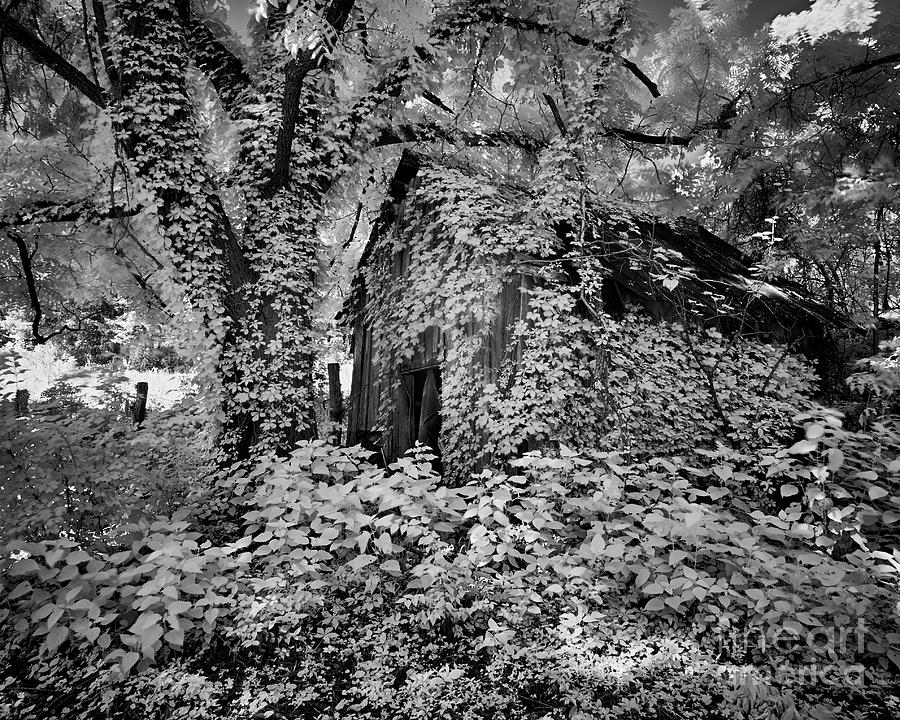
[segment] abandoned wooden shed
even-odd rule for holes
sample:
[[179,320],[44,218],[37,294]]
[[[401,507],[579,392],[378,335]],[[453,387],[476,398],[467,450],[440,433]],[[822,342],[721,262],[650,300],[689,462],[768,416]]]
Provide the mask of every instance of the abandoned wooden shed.
[[[348,409],[347,440],[379,451],[388,463],[421,441],[446,456],[461,450],[461,444],[490,447],[486,455],[529,447],[553,434],[547,422],[522,417],[523,402],[541,403],[541,392],[554,396],[552,346],[561,354],[578,356],[580,385],[590,384],[591,351],[580,338],[593,334],[600,314],[618,315],[635,306],[654,319],[708,325],[769,341],[794,342],[801,350],[843,320],[792,284],[759,279],[738,250],[690,220],[663,221],[622,201],[581,200],[540,188],[523,186],[470,164],[437,159],[406,151],[400,160],[383,206],[360,258],[353,289],[342,313],[350,335],[353,369]],[[483,437],[486,415],[509,427],[511,440],[500,442]],[[452,438],[441,432],[442,419],[468,436]]]

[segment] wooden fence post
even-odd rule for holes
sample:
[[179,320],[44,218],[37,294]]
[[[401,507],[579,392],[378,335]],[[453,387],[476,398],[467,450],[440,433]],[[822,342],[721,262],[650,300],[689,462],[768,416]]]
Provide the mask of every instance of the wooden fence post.
[[146,408],[148,393],[148,382],[138,382],[136,385],[136,393],[134,402],[132,405],[132,421],[136,426],[143,422],[146,416]]
[[27,414],[29,402],[30,394],[27,389],[20,389],[16,391],[15,402],[15,416],[20,417]]
[[340,365],[337,363],[328,363],[329,396],[328,400],[329,406],[329,420],[333,423],[331,432],[328,439],[331,444],[340,445],[342,435],[341,424],[344,415],[340,378]]

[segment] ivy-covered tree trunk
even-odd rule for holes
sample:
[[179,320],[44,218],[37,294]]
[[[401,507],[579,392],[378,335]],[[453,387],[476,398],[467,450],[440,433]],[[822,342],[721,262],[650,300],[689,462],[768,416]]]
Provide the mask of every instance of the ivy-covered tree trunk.
[[[114,54],[120,66],[120,97],[116,112],[119,140],[133,172],[155,204],[170,259],[205,342],[204,376],[212,380],[213,390],[221,393],[222,451],[225,460],[244,459],[257,449],[282,450],[315,433],[313,400],[311,307],[315,289],[317,203],[306,203],[289,183],[278,179],[275,172],[284,85],[278,78],[284,64],[273,59],[259,98],[247,97],[255,91],[248,85],[238,89],[226,73],[215,79],[232,117],[242,123],[240,165],[236,179],[244,189],[247,211],[243,237],[236,236],[205,160],[196,115],[188,90],[189,40],[184,7],[171,0],[123,0],[116,4],[112,30]],[[232,83],[230,94],[223,84]]]
[[[283,48],[287,7],[267,4],[269,18],[255,42],[252,65],[247,67],[228,47],[228,29],[199,11],[190,0],[91,0],[100,53],[112,91],[86,75],[40,39],[39,33],[0,8],[0,21],[16,42],[41,64],[51,67],[89,100],[113,113],[119,153],[142,194],[133,205],[156,209],[168,256],[166,265],[195,324],[191,329],[204,346],[201,376],[217,399],[223,461],[249,457],[254,451],[287,450],[299,439],[315,435],[313,377],[315,335],[312,322],[320,226],[327,193],[360,153],[374,145],[439,140],[474,145],[515,145],[532,154],[542,144],[531,136],[500,127],[490,132],[445,126],[424,116],[398,124],[382,111],[414,90],[444,113],[453,113],[443,100],[424,86],[423,69],[434,63],[439,74],[442,54],[478,26],[498,34],[559,37],[587,50],[609,52],[609,40],[579,36],[541,20],[526,19],[479,0],[467,0],[409,24],[413,42],[394,47],[388,42],[386,55],[372,54],[367,46],[357,50],[376,73],[354,77],[352,95],[329,90],[331,50],[340,37],[352,48],[355,42],[345,31],[356,0],[331,0],[316,7],[312,46],[287,55]],[[210,82],[238,134],[238,166],[224,182],[205,160],[205,143],[195,104],[195,69]],[[230,218],[225,209],[225,190],[241,195],[241,215]]]

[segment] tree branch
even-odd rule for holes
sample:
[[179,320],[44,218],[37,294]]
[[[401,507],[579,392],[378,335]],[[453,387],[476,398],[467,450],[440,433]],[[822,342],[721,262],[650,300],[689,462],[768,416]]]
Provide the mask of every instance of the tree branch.
[[851,66],[842,72],[848,75],[854,75],[882,65],[894,63],[900,63],[900,52],[890,54],[868,61]]
[[611,127],[604,128],[604,134],[622,139],[629,142],[652,145],[681,146],[687,146],[705,130],[716,130],[721,138],[725,130],[729,129],[737,115],[737,105],[743,95],[743,90],[733,98],[727,99],[721,107],[718,116],[714,119],[697,124],[681,135],[673,135],[668,132],[661,135],[645,133],[641,131],[623,128]]
[[0,28],[21,47],[38,63],[51,69],[90,100],[100,107],[106,107],[107,103],[103,90],[95,83],[44,42],[30,29],[21,23],[6,10],[0,7]]
[[49,338],[41,334],[40,325],[43,313],[38,294],[32,264],[32,255],[29,251],[26,242],[17,232],[8,230],[7,234],[10,240],[17,248],[33,314],[32,325],[32,336],[37,344],[44,344]]
[[[470,18],[531,32],[563,38],[576,45],[590,48],[602,53],[612,54],[612,42],[596,40],[549,23],[529,18],[524,18],[508,14],[496,6],[475,8]],[[641,84],[645,86],[654,98],[660,97],[660,92],[656,83],[649,78],[634,62],[618,54],[617,58],[620,64],[638,80]],[[464,12],[459,14],[464,21],[467,13]],[[465,26],[460,26],[458,30],[463,30]]]
[[458,129],[449,129],[437,124],[425,123],[417,124],[394,125],[383,129],[375,143],[376,147],[407,143],[443,141],[473,147],[494,147],[506,145],[516,147],[529,153],[534,153],[544,147],[545,143],[529,135],[500,130],[489,132],[477,132]]
[[108,27],[104,8],[102,0],[92,0],[92,6],[101,58],[115,98],[120,97],[120,81],[118,69],[113,61],[109,50]]
[[200,17],[192,10],[190,2],[183,0],[178,3],[179,16],[185,29],[192,57],[198,68],[208,76],[220,99],[227,113],[233,118],[240,108],[240,99],[245,90],[252,86],[252,81],[242,62],[227,46],[222,39],[228,36],[229,32],[228,28],[214,19]]
[[442,99],[432,92],[428,90],[423,90],[420,95],[431,104],[448,113],[453,114],[453,111]]
[[[299,112],[301,94],[304,82],[309,73],[326,63],[327,56],[319,47],[306,50],[288,63],[285,73],[285,86],[282,107],[282,122],[277,136],[271,190],[286,187],[290,181],[290,167],[292,148]],[[332,0],[324,14],[324,19],[338,36],[342,33],[356,0]]]
[[[131,217],[141,211],[140,207],[126,208],[115,206],[107,210],[100,210],[89,200],[81,200],[67,204],[61,204],[48,201],[39,201],[23,208],[10,215],[0,217],[0,230],[5,230],[10,239],[17,247],[33,312],[32,335],[37,344],[43,344],[53,337],[73,330],[66,327],[44,336],[39,330],[43,314],[37,291],[32,265],[32,255],[28,251],[26,241],[12,228],[24,225],[63,222],[78,220],[98,220]],[[165,307],[159,296],[133,267],[133,263],[121,249],[115,246],[110,250],[126,262],[126,269],[140,286],[161,309]],[[158,269],[162,269],[161,263],[130,233],[132,238],[143,252],[154,262]]]
[[734,432],[734,428],[724,411],[714,381],[714,370],[706,366],[701,360],[692,340],[689,329],[689,325],[686,322],[683,327],[683,333],[689,350],[698,368],[706,381],[707,389],[713,405],[713,408],[721,423],[723,431],[723,437],[728,444],[733,447],[733,443],[731,436]]
[[64,222],[79,220],[88,221],[93,221],[131,217],[142,211],[142,206],[125,207],[121,206],[114,206],[104,209],[97,207],[91,199],[83,199],[68,203],[58,203],[51,201],[38,201],[23,207],[9,215],[0,216],[0,230],[25,225]]
[[661,94],[656,83],[649,78],[634,62],[620,55],[620,61],[623,66],[648,89],[653,98],[659,98]]
[[543,97],[549,108],[553,116],[555,122],[560,132],[560,133],[564,138],[567,134],[567,129],[555,100],[548,94],[544,92]]
[[157,292],[150,286],[146,279],[140,274],[134,261],[116,244],[112,249],[113,254],[120,258],[127,271],[152,302],[152,303],[162,310],[166,310],[166,306],[164,302]]
[[[580,46],[589,47],[605,53],[612,53],[612,41],[601,42],[541,21],[513,16],[496,7],[488,6],[478,0],[473,0],[454,12],[438,18],[432,29],[427,43],[415,47],[416,58],[424,63],[432,62],[441,46],[469,32],[473,24],[502,25],[511,28],[564,38]],[[544,145],[533,137],[504,131],[482,133],[450,131],[435,124],[396,126],[383,130],[375,145],[409,142],[427,142],[439,140],[478,146],[510,144],[532,153]],[[342,122],[345,129],[343,145],[354,146],[353,137],[356,128],[386,99],[399,97],[414,69],[415,58],[403,57],[385,74],[377,85],[355,105]],[[658,87],[632,62],[619,59],[651,92],[655,98],[659,96]],[[450,108],[432,93],[424,90],[422,97],[443,110],[451,112]],[[623,130],[621,134],[629,135],[634,142],[639,134]],[[684,144],[675,139],[667,144]],[[554,115],[559,128],[561,118]]]
[[769,110],[774,108],[782,101],[789,98],[795,93],[810,87],[845,76],[857,75],[880,66],[896,63],[900,63],[900,53],[892,53],[874,59],[855,64],[792,86],[785,89],[776,95],[775,99],[770,105]]
[[607,127],[604,133],[607,136],[617,137],[626,141],[654,145],[672,145],[687,146],[697,134],[697,130],[692,130],[687,136],[681,136],[668,134],[662,135],[654,135],[628,129],[612,127]]

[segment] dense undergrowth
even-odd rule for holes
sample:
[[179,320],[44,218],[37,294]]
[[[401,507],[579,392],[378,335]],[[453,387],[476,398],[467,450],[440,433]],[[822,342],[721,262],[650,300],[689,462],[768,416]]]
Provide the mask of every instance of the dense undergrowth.
[[[882,528],[898,499],[862,477],[847,458],[830,472],[827,462],[852,440],[830,416],[826,425],[812,425],[800,447],[767,455],[769,480],[787,476],[807,501],[767,513],[742,499],[749,459],[722,451],[703,469],[666,458],[632,465],[616,455],[525,457],[514,475],[488,472],[462,488],[444,488],[425,457],[404,459],[387,472],[369,465],[355,452],[314,443],[300,448],[288,459],[261,463],[249,477],[239,474],[221,480],[242,502],[244,534],[234,542],[214,546],[190,529],[190,517],[135,525],[88,549],[68,540],[10,544],[5,565],[5,710],[18,717],[449,717],[798,717],[814,711],[873,718],[891,707],[897,646],[895,577],[897,556]],[[838,553],[832,550],[849,535],[852,541]]]
[[[689,452],[660,455],[547,447],[450,487],[436,473],[422,449],[384,470],[371,464],[362,450],[307,442],[285,458],[271,457],[199,480],[203,463],[159,466],[168,481],[191,490],[174,513],[159,502],[159,490],[133,482],[154,470],[162,443],[190,431],[183,410],[135,432],[107,411],[105,431],[93,430],[99,410],[69,408],[70,423],[86,422],[78,459],[109,457],[84,473],[49,439],[54,430],[40,404],[17,424],[42,441],[20,446],[18,458],[34,460],[20,478],[19,496],[30,486],[36,499],[18,509],[34,522],[4,525],[0,709],[12,718],[770,718],[892,718],[900,710],[898,605],[900,425],[887,413],[851,433],[834,411],[812,407],[792,418],[804,435],[782,447],[708,443]],[[98,498],[87,522],[68,522],[70,507],[48,502],[77,487],[82,509]],[[886,399],[894,378],[881,366],[853,381]],[[113,451],[124,446],[146,459],[129,475]],[[40,493],[55,510],[45,517],[36,511]]]

